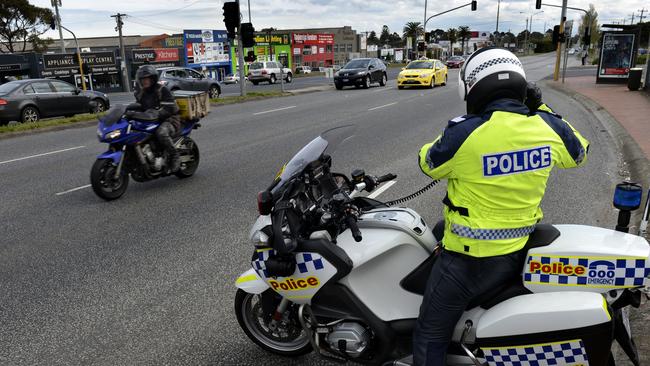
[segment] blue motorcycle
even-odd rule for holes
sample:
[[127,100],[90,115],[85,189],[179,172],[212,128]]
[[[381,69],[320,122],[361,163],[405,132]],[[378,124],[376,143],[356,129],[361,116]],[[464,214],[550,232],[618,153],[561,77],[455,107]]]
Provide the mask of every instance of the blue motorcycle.
[[169,171],[168,157],[154,136],[155,131],[159,125],[157,110],[137,111],[137,106],[131,106],[117,105],[109,110],[107,114],[99,119],[97,134],[100,142],[109,143],[109,150],[99,155],[91,170],[90,179],[93,190],[100,197],[106,200],[113,200],[122,196],[128,187],[129,177],[138,182],[143,182],[175,174],[179,178],[186,178],[192,176],[198,168],[199,162],[199,150],[197,145],[189,136],[192,130],[201,127],[197,120],[190,121],[183,123],[181,131],[174,140],[174,144],[179,153],[181,162],[179,171],[173,172]]

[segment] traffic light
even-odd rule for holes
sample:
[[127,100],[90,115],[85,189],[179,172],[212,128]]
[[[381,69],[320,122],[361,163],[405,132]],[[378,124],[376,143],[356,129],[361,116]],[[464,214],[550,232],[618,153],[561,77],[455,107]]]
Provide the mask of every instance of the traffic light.
[[542,5],[542,0],[536,0],[536,3],[535,8],[537,9],[541,9]]
[[244,57],[244,60],[247,62],[253,62],[257,59],[256,58],[254,51],[250,50],[247,52],[247,56]]
[[564,43],[565,41],[565,35],[562,33],[560,33],[560,25],[555,25],[553,29],[552,42],[554,45],[558,43]]
[[418,42],[418,51],[420,52],[424,52],[425,50],[425,42]]
[[254,34],[255,30],[252,24],[253,23],[241,23],[240,28],[241,35],[242,39],[242,46],[246,48],[255,46],[255,39]]
[[89,67],[88,63],[82,63],[82,70],[84,75],[89,75],[91,73],[90,66]]
[[236,30],[239,26],[240,19],[240,15],[239,4],[236,2],[225,2],[223,6],[223,11],[224,21],[228,35],[228,38],[233,39],[235,38]]
[[584,33],[582,41],[583,45],[588,46],[590,45],[591,41],[590,31],[588,27],[587,26],[584,30]]
[[51,19],[49,24],[51,29],[54,30],[56,29],[56,16],[53,16]]
[[474,0],[472,1],[471,2],[471,11],[476,11],[477,9],[477,2],[478,1]]

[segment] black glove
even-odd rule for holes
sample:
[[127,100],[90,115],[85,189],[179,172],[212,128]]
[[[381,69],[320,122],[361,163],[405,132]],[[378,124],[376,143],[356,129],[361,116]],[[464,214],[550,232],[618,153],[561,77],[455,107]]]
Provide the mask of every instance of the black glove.
[[526,97],[525,104],[529,109],[531,113],[533,113],[538,110],[539,107],[543,104],[542,99],[542,92],[540,88],[533,82],[528,82],[527,85]]

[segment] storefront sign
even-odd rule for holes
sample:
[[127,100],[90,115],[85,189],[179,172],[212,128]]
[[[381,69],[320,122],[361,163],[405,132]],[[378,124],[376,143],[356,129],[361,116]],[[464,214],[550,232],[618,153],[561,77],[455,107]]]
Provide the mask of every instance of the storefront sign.
[[293,33],[293,40],[295,44],[307,43],[308,44],[334,44],[334,34],[307,34]]
[[632,64],[635,50],[635,33],[612,33],[605,32],[602,39],[601,54],[599,62],[599,68],[598,78],[620,79],[627,78]]
[[289,34],[275,34],[271,35],[265,34],[255,34],[255,41],[257,45],[268,45],[270,41],[271,45],[289,45],[290,41]]
[[169,37],[164,40],[164,44],[166,48],[182,48],[183,46],[183,37],[181,36],[175,36],[173,37]]
[[[78,67],[78,60],[76,54],[43,54],[43,63],[44,69],[48,70],[70,68]],[[82,53],[81,56],[83,62],[91,66],[108,65],[115,65],[115,58],[113,52],[97,52],[95,53]]]
[[21,70],[21,65],[19,64],[3,64],[5,65],[0,65],[0,71],[8,71]]
[[164,48],[158,48],[154,49],[137,49],[132,51],[132,55],[133,63],[135,64],[148,63],[175,62],[179,61],[179,54],[178,49],[172,48],[168,49]]
[[184,43],[185,55],[188,65],[215,66],[229,66],[230,62],[229,45],[226,32],[218,30],[184,30]]

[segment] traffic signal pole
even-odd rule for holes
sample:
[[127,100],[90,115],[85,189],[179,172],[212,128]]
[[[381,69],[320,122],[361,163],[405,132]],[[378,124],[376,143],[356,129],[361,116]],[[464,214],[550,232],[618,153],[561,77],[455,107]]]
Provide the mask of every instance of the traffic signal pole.
[[[239,13],[239,20],[237,30],[237,49],[238,63],[239,67],[238,68],[240,91],[241,97],[246,96],[245,74],[244,70],[245,66],[244,60],[243,45],[243,41],[241,29],[241,13]],[[239,0],[237,0],[238,10],[240,5]]]
[[84,91],[87,90],[84,73],[83,70],[83,62],[80,54],[80,50],[78,42],[75,34],[71,31],[65,27],[64,27],[59,24],[59,27],[66,30],[67,31],[72,34],[73,37],[76,45],[76,55],[78,59],[80,75],[82,84],[82,88]]
[[[563,42],[558,42],[556,49],[556,60],[553,80],[558,82],[560,67],[562,46]],[[560,26],[560,30],[559,31],[561,35],[564,34],[564,30],[567,10],[568,0],[563,0],[562,6]]]

